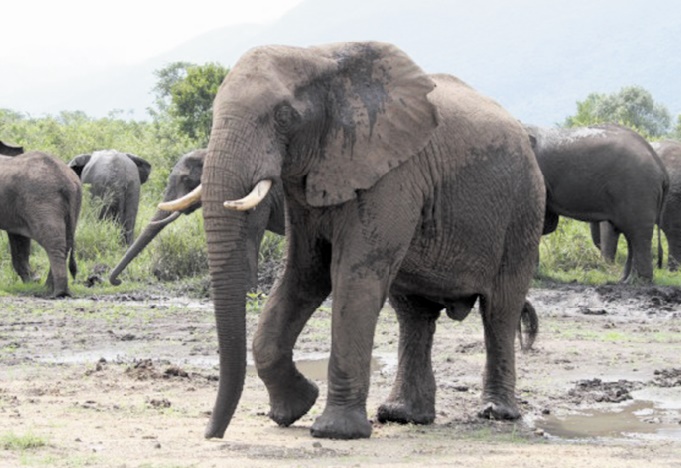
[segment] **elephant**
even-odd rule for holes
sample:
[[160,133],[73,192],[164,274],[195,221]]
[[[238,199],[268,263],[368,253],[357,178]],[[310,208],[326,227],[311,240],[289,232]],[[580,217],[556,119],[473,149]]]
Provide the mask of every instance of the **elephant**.
[[653,266],[651,246],[655,224],[659,221],[669,182],[668,174],[656,153],[639,134],[623,126],[611,124],[574,128],[542,128],[535,126],[525,125],[546,184],[546,213],[543,234],[551,234],[557,227],[560,215],[588,222],[606,221],[626,237],[629,251],[621,281],[629,283],[637,281],[651,282],[653,278]]
[[68,164],[79,177],[84,184],[90,184],[91,193],[93,197],[102,201],[103,205],[100,214],[100,219],[112,219],[121,224],[124,242],[130,247],[134,237],[134,231],[140,196],[140,185],[147,181],[151,171],[151,165],[145,160],[133,154],[123,153],[116,150],[102,150],[87,154],[83,154],[75,157]]
[[5,143],[2,141],[0,141],[0,155],[9,156],[16,156],[21,154],[24,152],[24,148],[21,146],[17,146]]
[[443,308],[454,319],[463,320],[479,300],[487,352],[479,417],[511,420],[521,416],[515,397],[515,334],[536,264],[545,208],[545,187],[524,128],[499,105],[451,75],[428,75],[395,45],[378,42],[350,42],[309,47],[261,46],[244,53],[225,78],[214,101],[213,124],[202,177],[201,194],[220,356],[219,389],[205,437],[223,437],[236,409],[243,388],[246,366],[245,297],[247,288],[246,225],[270,187],[282,184],[286,203],[287,260],[261,314],[252,346],[256,370],[269,392],[271,420],[287,427],[308,412],[318,397],[318,387],[296,370],[292,348],[309,317],[332,294],[332,329],[326,407],[310,428],[312,437],[347,439],[371,437],[372,427],[367,418],[366,400],[369,389],[371,350],[378,315],[388,297],[397,314],[400,331],[397,374],[391,394],[378,410],[378,420],[429,424],[435,419],[435,382],[430,358],[436,322]]
[[[284,235],[285,229],[283,192],[280,186],[274,188],[267,198],[249,218],[247,238],[251,241],[248,245],[249,254],[248,256],[249,270],[251,274],[250,283],[251,287],[256,286],[257,276],[258,247],[264,235],[265,229],[280,235]],[[168,202],[188,196],[199,186],[205,157],[207,149],[199,149],[183,155],[173,168],[169,176],[164,195],[163,201]],[[181,211],[168,212],[159,208],[137,239],[129,248],[121,260],[110,273],[109,280],[112,285],[120,285],[121,281],[118,277],[132,260],[162,231],[164,227],[173,222],[182,213],[189,215],[201,207],[200,200]]]
[[77,265],[75,257],[75,233],[81,208],[82,190],[80,181],[64,162],[43,152],[31,151],[15,157],[0,156],[0,197],[3,201],[0,211],[0,228],[8,233],[13,268],[25,283],[32,280],[29,262],[32,238],[44,248],[49,258],[50,268],[46,283],[48,290],[52,297],[70,296],[68,285],[67,267],[74,279],[77,273]]
[[[669,271],[676,271],[681,260],[681,142],[673,140],[665,140],[658,142],[650,142],[651,146],[662,162],[669,176],[669,187],[660,219],[659,227],[664,233],[667,239],[669,249],[668,262]],[[607,222],[591,223],[591,231],[594,244],[600,249],[604,258],[610,262],[614,261],[620,232]],[[662,252],[658,256],[658,266],[662,268]]]

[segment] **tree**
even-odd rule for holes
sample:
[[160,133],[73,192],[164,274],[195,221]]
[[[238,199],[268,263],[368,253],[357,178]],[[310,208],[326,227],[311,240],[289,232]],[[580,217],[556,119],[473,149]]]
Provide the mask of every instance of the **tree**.
[[589,94],[585,100],[577,103],[577,115],[566,118],[565,127],[584,126],[608,122],[618,123],[635,129],[648,138],[661,137],[669,131],[671,123],[670,113],[664,105],[655,102],[650,92],[639,86],[628,86],[623,88],[618,92],[609,94],[595,93]]
[[671,132],[670,137],[679,140],[681,140],[681,115],[680,113],[677,117],[676,125],[673,131]]
[[228,73],[228,69],[216,63],[208,63],[204,65],[196,65],[185,62],[175,62],[154,73],[160,79],[155,87],[157,110],[150,109],[151,114],[157,122],[169,119],[183,135],[196,142],[197,146],[203,146],[207,145],[212,123],[212,104],[220,85]]

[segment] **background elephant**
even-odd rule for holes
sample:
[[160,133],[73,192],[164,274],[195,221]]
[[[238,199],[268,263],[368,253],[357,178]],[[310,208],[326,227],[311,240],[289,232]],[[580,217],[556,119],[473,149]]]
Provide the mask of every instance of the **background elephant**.
[[269,184],[283,185],[287,210],[287,260],[283,276],[278,280],[262,313],[253,346],[256,367],[270,394],[270,417],[280,425],[290,425],[309,410],[318,396],[318,388],[295,368],[292,350],[298,335],[315,309],[332,293],[332,334],[326,407],[311,427],[312,436],[334,438],[369,437],[371,430],[366,411],[372,343],[377,317],[388,295],[401,324],[398,369],[392,393],[377,413],[380,421],[427,423],[434,421],[435,382],[429,357],[436,321],[443,308],[452,318],[464,319],[479,298],[487,351],[480,416],[509,420],[520,416],[515,395],[514,336],[536,263],[544,213],[545,187],[525,131],[505,110],[455,78],[446,75],[428,76],[394,45],[375,43],[346,43],[304,49],[280,46],[259,47],[245,54],[229,72],[215,99],[212,131],[202,178],[202,199],[220,352],[219,390],[206,437],[222,437],[238,403],[243,386],[246,365],[245,298],[247,288],[246,223]]
[[547,195],[544,234],[549,234],[557,228],[559,216],[565,216],[587,222],[607,221],[626,237],[629,250],[622,280],[629,282],[638,277],[646,281],[652,281],[653,271],[651,246],[654,226],[659,220],[669,182],[667,173],[656,153],[644,139],[634,131],[618,125],[599,125],[580,128],[540,128],[526,125],[540,167],[544,177]]
[[[250,285],[255,287],[257,280],[258,247],[266,229],[280,235],[284,234],[285,229],[283,191],[279,185],[268,196],[258,208],[250,217],[247,229],[248,247],[249,252],[248,259],[251,276]],[[199,149],[183,155],[173,168],[169,176],[163,199],[166,202],[184,197],[199,186],[205,157],[207,150]],[[202,205],[200,200],[180,211],[170,212],[158,209],[143,231],[130,247],[116,267],[111,272],[109,279],[112,284],[118,285],[122,282],[117,278],[132,260],[162,231],[164,227],[171,223],[182,214],[191,214]]]
[[0,140],[0,155],[11,156],[16,156],[22,154],[24,151],[23,147],[7,144]]
[[33,151],[17,157],[0,157],[0,199],[4,201],[0,206],[0,229],[8,232],[13,268],[25,283],[32,279],[29,264],[29,258],[32,238],[46,250],[50,263],[50,269],[46,284],[51,295],[57,297],[69,295],[67,272],[67,258],[70,272],[74,278],[77,272],[75,256],[75,232],[80,212],[82,192],[80,180],[63,162],[47,154]]
[[[669,249],[668,266],[671,271],[676,271],[681,260],[681,142],[673,140],[668,140],[660,142],[652,142],[651,145],[661,160],[669,176],[669,187],[662,212],[659,226],[666,236]],[[619,237],[619,232],[610,223],[605,222],[601,223],[592,223],[591,227],[592,237],[596,246],[600,248],[603,256],[607,261],[614,261]],[[661,253],[658,259],[660,266],[662,261]]]
[[151,170],[151,165],[143,159],[134,155],[113,150],[103,150],[77,156],[70,161],[69,165],[78,175],[83,183],[91,185],[90,192],[93,197],[102,201],[103,205],[99,219],[110,218],[122,225],[124,239],[127,245],[132,244],[140,196],[140,185],[147,181]]

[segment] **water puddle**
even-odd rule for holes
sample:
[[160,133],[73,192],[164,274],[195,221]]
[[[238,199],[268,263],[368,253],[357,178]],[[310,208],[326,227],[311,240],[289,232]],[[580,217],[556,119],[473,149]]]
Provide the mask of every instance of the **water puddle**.
[[[327,380],[328,376],[328,369],[329,361],[328,354],[320,355],[306,355],[294,358],[298,370],[309,379],[314,380]],[[396,356],[382,355],[373,354],[371,362],[371,370],[372,374],[385,371],[387,369],[396,366],[397,359]],[[247,371],[256,376],[256,370],[250,359]]]
[[[71,364],[94,363],[103,358],[110,362],[131,363],[140,357],[140,352],[127,352],[119,347],[115,349],[103,349],[78,352],[63,353],[56,356],[44,356],[36,360],[40,362],[62,364]],[[295,363],[299,371],[312,380],[326,380],[328,376],[328,367],[329,361],[327,353],[294,356]],[[218,357],[199,356],[184,357],[179,365],[186,365],[206,369],[217,369],[219,365]],[[371,363],[372,374],[396,367],[397,357],[393,355],[374,354]],[[251,353],[249,352],[247,358],[247,374],[256,375],[256,371]]]
[[[568,439],[623,438],[663,439],[681,440],[681,415],[679,411],[681,405],[678,400],[678,388],[676,398],[672,400],[672,393],[665,391],[675,389],[649,389],[643,392],[649,395],[638,395],[633,402],[617,406],[617,409],[590,409],[564,416],[547,416],[535,422],[536,427],[542,429],[548,436]],[[645,396],[654,397],[650,400],[638,399]]]

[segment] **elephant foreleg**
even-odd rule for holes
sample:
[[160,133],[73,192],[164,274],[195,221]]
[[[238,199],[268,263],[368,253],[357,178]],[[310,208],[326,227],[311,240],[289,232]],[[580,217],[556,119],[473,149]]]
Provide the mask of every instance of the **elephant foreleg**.
[[[298,336],[311,315],[328,296],[331,290],[328,268],[318,268],[324,265],[319,262],[318,267],[306,268],[286,268],[284,274],[273,290],[261,315],[257,331],[253,341],[253,353],[259,377],[263,380],[268,390],[270,401],[269,417],[281,426],[288,426],[307,413],[318,397],[318,387],[298,371],[293,361],[293,348]],[[314,259],[316,255],[309,254]]]
[[436,384],[432,369],[431,352],[436,323],[442,306],[418,297],[390,294],[390,302],[397,314],[399,325],[398,370],[390,396],[378,409],[378,421],[383,422],[391,421],[401,423],[430,424],[435,420],[435,400]]
[[31,239],[27,237],[18,234],[8,233],[12,263],[14,269],[24,283],[29,282],[33,280],[30,269],[29,260],[31,245]]

